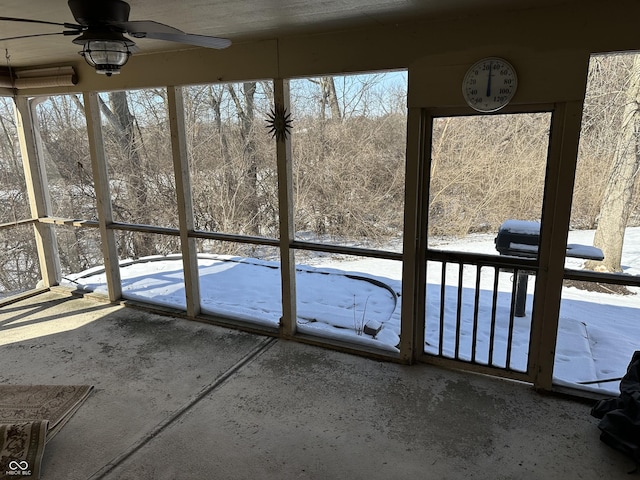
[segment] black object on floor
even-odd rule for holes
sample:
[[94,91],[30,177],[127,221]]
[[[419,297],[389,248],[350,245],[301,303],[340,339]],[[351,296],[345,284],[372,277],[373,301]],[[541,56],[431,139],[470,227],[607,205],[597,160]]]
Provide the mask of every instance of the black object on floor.
[[591,409],[591,415],[602,420],[597,424],[601,432],[600,439],[608,445],[620,451],[634,459],[637,466],[640,465],[640,351],[635,351],[626,373],[620,383],[620,395],[615,398],[601,400]]

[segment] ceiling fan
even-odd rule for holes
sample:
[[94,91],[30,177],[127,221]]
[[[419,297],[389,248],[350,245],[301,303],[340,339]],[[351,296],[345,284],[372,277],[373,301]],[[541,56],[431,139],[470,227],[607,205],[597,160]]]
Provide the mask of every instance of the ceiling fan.
[[66,30],[54,33],[44,33],[5,38],[0,39],[0,41],[51,35],[63,35],[68,36],[79,35],[71,41],[84,47],[79,53],[84,57],[88,64],[95,68],[96,72],[109,76],[120,73],[120,68],[127,62],[135,47],[135,42],[125,36],[125,34],[135,38],[150,38],[209,48],[220,49],[228,47],[232,42],[228,39],[203,35],[189,34],[170,26],[150,20],[129,21],[130,5],[122,0],[68,0],[68,5],[77,23],[62,23],[11,17],[0,17],[0,21],[5,21],[31,23],[62,26]]

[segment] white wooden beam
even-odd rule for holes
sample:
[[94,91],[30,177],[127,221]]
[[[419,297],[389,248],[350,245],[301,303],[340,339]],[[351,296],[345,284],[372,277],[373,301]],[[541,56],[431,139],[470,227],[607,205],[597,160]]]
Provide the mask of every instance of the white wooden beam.
[[[282,316],[280,322],[280,331],[283,336],[290,337],[295,335],[297,328],[296,288],[296,271],[294,250],[291,246],[294,239],[293,192],[292,183],[292,155],[290,134],[283,139],[276,140],[277,146],[277,161],[278,181],[280,236],[281,286],[282,296]],[[284,108],[286,113],[290,113],[289,80],[279,78],[274,80],[274,97],[275,105]]]
[[122,298],[121,278],[114,230],[108,228],[113,221],[108,175],[102,130],[98,93],[84,93],[84,104],[94,184],[96,195],[96,206],[98,217],[105,271],[110,301],[114,302]]
[[534,376],[534,387],[543,390],[551,390],[564,274],[565,254],[570,221],[574,179],[581,128],[582,110],[583,105],[581,101],[558,104],[553,117],[543,206],[539,252],[539,269],[536,279],[532,318],[531,346],[528,369]]
[[183,94],[181,87],[167,87],[168,97],[169,119],[171,136],[172,152],[176,189],[184,278],[186,297],[187,315],[192,318],[198,315],[201,311],[198,266],[196,239],[189,237],[189,233],[194,230],[194,226],[189,167],[185,127]]
[[428,180],[424,175],[423,169],[429,170],[429,159],[425,157],[423,143],[430,142],[431,132],[423,127],[423,117],[421,108],[410,108],[408,112],[407,151],[405,174],[405,201],[402,279],[402,299],[400,346],[400,357],[404,362],[411,363],[424,353],[425,298],[426,260],[426,213],[423,209],[429,204],[423,192],[428,191]]
[[[32,218],[48,217],[51,213],[51,205],[44,163],[39,159],[42,148],[37,129],[37,123],[33,121],[35,105],[30,99],[18,96],[15,100],[15,112],[20,146]],[[54,225],[35,222],[34,229],[37,249],[43,284],[47,287],[59,284],[61,277],[61,271]]]

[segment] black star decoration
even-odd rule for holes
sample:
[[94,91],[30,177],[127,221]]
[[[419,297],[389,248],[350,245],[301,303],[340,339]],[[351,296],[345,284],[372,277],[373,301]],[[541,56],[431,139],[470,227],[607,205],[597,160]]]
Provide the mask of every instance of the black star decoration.
[[291,133],[292,124],[291,113],[287,113],[286,108],[282,105],[276,104],[274,109],[271,109],[270,114],[267,114],[268,119],[266,121],[269,132],[277,141],[284,141]]

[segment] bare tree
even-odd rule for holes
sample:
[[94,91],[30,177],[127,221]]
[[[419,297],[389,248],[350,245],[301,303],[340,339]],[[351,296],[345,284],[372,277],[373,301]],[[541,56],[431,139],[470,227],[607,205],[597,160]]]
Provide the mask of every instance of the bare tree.
[[640,55],[635,55],[629,73],[629,81],[625,94],[625,102],[622,114],[622,121],[617,138],[612,164],[608,176],[608,180],[603,194],[598,223],[594,239],[594,245],[602,250],[605,258],[602,262],[589,261],[586,268],[615,272],[622,272],[621,265],[622,251],[625,231],[631,210],[637,174],[640,167],[640,159],[638,137],[640,126],[639,118],[640,110],[638,103],[640,99]]
[[240,134],[241,140],[244,146],[243,159],[245,166],[244,181],[242,185],[245,190],[242,195],[245,200],[243,206],[246,210],[250,219],[249,226],[249,233],[254,234],[258,234],[259,230],[259,209],[257,189],[258,179],[258,169],[256,155],[256,146],[252,133],[255,123],[255,95],[257,86],[257,82],[244,82],[242,85],[242,100],[237,94],[233,84],[228,84],[227,87],[236,108],[240,122]]
[[[251,82],[205,86],[205,93],[201,95],[202,87],[196,86],[185,89],[185,104],[187,109],[190,161],[195,225],[199,229],[229,233],[274,236],[277,231],[277,187],[275,157],[275,146],[268,135],[263,121],[272,106],[273,89],[269,82]],[[239,253],[235,250],[224,253]]]
[[[127,196],[128,207],[137,214],[137,222],[145,224],[151,223],[146,215],[148,202],[147,187],[143,173],[147,170],[139,151],[139,141],[136,135],[135,118],[129,107],[127,99],[127,91],[115,91],[108,94],[111,115],[105,115],[109,121],[126,159],[130,164],[132,174],[129,179],[133,194]],[[136,234],[133,239],[133,256],[146,256],[156,253],[151,236],[146,234]]]
[[13,113],[13,101],[8,98],[3,98],[0,104],[0,184],[2,188],[2,200],[0,204],[0,223],[22,220],[30,217],[24,176],[15,120]]
[[320,113],[322,121],[326,119],[326,111],[328,107],[331,114],[331,119],[338,120],[342,119],[342,115],[335,84],[335,80],[333,76],[324,76],[316,79],[312,78],[308,79],[311,83],[317,84],[320,88],[320,93],[318,101],[320,108]]
[[[0,223],[10,223],[31,218],[23,169],[21,158],[12,98],[0,98]],[[0,296],[27,290],[35,287],[40,275],[32,225],[19,225],[0,229]]]
[[[402,232],[402,215],[404,200],[404,170],[406,127],[406,110],[394,111],[395,107],[384,108],[390,102],[388,97],[373,94],[374,87],[384,84],[384,76],[366,75],[351,75],[336,77],[323,77],[294,81],[291,86],[295,123],[292,137],[293,155],[293,172],[296,232],[313,233],[319,237],[339,242],[355,241],[361,244],[380,244],[391,238],[396,238]],[[327,119],[327,108],[332,116]]]
[[550,114],[522,114],[435,118],[433,125],[433,142],[431,156],[431,175],[429,209],[429,234],[436,236],[464,236],[470,233],[497,230],[502,222],[511,218],[526,220],[539,220],[541,214],[550,121]]

